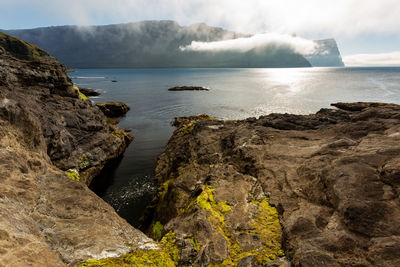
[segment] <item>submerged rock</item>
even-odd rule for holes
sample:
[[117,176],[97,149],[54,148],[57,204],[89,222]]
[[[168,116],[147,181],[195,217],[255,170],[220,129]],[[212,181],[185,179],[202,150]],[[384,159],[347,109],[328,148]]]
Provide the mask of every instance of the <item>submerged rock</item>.
[[53,58],[46,54],[42,54],[40,59],[33,56],[39,49],[15,38],[0,33],[0,82],[0,266],[74,266],[89,259],[101,259],[109,257],[124,257],[124,255],[166,255],[163,249],[152,240],[120,218],[112,208],[87,188],[83,182],[87,182],[106,161],[121,154],[131,138],[124,132],[106,122],[106,117],[88,101],[84,100],[65,74],[65,68]]
[[400,266],[400,204],[399,200],[400,146],[400,106],[371,103],[336,104],[346,110],[323,109],[312,115],[275,114],[241,121],[226,121],[189,118],[177,119],[177,129],[157,163],[156,174],[159,184],[158,194],[147,210],[143,224],[149,234],[158,239],[174,232],[178,243],[180,265],[206,266],[210,264],[242,266],[346,266]]
[[178,87],[173,87],[168,89],[168,91],[209,91],[209,89],[204,87],[194,86],[176,86]]
[[96,106],[108,117],[112,117],[110,118],[116,117],[120,117],[126,114],[130,109],[125,103],[121,102],[106,102],[102,103],[97,103]]

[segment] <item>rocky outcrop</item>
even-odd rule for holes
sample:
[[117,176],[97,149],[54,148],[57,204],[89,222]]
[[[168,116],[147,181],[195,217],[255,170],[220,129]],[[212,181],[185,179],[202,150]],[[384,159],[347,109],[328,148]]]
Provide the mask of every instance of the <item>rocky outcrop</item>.
[[106,116],[111,118],[120,117],[126,114],[130,109],[130,107],[125,104],[121,102],[106,102],[102,103],[97,103],[96,105],[104,114]]
[[400,266],[400,196],[400,106],[368,103],[336,104],[344,109],[323,109],[312,115],[273,114],[241,121],[219,121],[206,116],[176,119],[177,129],[157,163],[156,174],[160,186],[156,197],[148,209],[143,223],[149,234],[158,239],[168,234],[175,234],[179,251],[179,265],[205,266],[211,264],[249,266]]
[[69,170],[73,173],[79,172],[81,180],[89,184],[92,178],[98,174],[108,160],[115,158],[122,154],[132,138],[129,134],[119,129],[104,116],[102,112],[89,101],[71,81],[65,73],[66,68],[55,59],[39,48],[7,35],[0,33],[0,46],[3,52],[0,56],[0,99],[12,100],[22,105],[33,117],[39,121],[46,145],[48,154],[55,165],[65,171]]
[[[0,34],[0,192],[0,266],[14,267],[27,266],[92,266],[102,261],[115,262],[122,258],[126,264],[133,258],[136,265],[152,263],[174,264],[168,251],[120,218],[112,208],[88,189],[84,183],[93,173],[93,168],[101,168],[103,162],[122,153],[129,136],[114,125],[108,125],[105,117],[100,110],[84,99],[65,74],[64,67],[42,50],[24,42],[6,35]],[[165,238],[161,246],[173,248],[173,240]],[[68,172],[63,171],[69,168],[75,168]]]
[[92,89],[88,88],[79,88],[79,91],[85,95],[88,96],[99,96],[100,94],[100,93]]
[[209,91],[209,89],[204,87],[196,86],[177,86],[175,87],[169,88],[168,91]]

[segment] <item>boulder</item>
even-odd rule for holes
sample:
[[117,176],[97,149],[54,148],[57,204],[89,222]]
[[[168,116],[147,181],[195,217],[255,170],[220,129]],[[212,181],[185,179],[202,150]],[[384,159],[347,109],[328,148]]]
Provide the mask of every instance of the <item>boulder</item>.
[[105,116],[113,118],[114,117],[120,117],[126,114],[130,109],[125,103],[119,102],[106,102],[102,103],[97,103],[96,106],[103,112]]
[[88,88],[79,88],[80,92],[87,96],[99,96],[100,94],[100,93],[92,89]]

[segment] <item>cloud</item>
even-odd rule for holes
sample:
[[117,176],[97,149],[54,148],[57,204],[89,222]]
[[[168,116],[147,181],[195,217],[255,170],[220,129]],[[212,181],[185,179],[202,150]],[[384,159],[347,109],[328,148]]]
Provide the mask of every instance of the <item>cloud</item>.
[[400,51],[396,51],[394,52],[387,53],[369,54],[359,54],[347,56],[343,57],[343,62],[344,62],[346,66],[400,66]]
[[6,15],[10,9],[25,14],[29,11],[29,16],[23,19],[34,21],[39,21],[43,16],[48,17],[60,24],[105,24],[157,19],[170,19],[186,25],[198,22],[204,22],[213,26],[221,26],[236,31],[247,33],[272,32],[291,33],[295,32],[300,35],[305,36],[320,34],[331,36],[345,35],[349,36],[368,33],[399,33],[400,20],[399,22],[400,6],[397,0],[305,0],[301,1],[295,0],[204,0],[87,0],[43,0],[39,1],[21,0],[0,0],[0,24],[8,25],[10,21],[2,21],[2,15]]
[[314,53],[317,47],[316,42],[302,38],[292,36],[287,34],[269,33],[263,34],[257,34],[250,37],[240,38],[231,40],[227,40],[211,42],[200,42],[194,41],[189,45],[184,47],[180,47],[181,50],[186,51],[233,51],[246,52],[251,50],[257,48],[270,45],[280,46],[284,46],[292,48],[296,52],[305,55]]

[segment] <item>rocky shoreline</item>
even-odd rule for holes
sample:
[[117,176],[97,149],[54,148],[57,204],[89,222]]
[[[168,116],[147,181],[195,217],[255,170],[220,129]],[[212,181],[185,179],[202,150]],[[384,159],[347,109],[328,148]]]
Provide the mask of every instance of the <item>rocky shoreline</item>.
[[66,68],[43,50],[16,38],[0,33],[0,224],[0,266],[74,266],[89,259],[99,259],[109,257],[116,257],[130,252],[143,254],[143,262],[166,255],[159,245],[119,217],[113,209],[86,187],[108,161],[121,155],[132,138],[130,134],[120,129],[99,110],[71,81],[66,74]]
[[145,230],[154,238],[158,239],[171,232],[175,233],[180,254],[179,265],[186,266],[353,266],[400,266],[400,197],[400,106],[392,104],[370,103],[336,103],[337,109],[322,109],[314,115],[273,114],[241,121],[219,121],[205,115],[197,117],[179,118],[174,121],[177,128],[157,163],[156,176],[160,185],[157,196],[146,212]]
[[[335,103],[336,109],[324,109],[310,115],[275,114],[238,121],[223,121],[204,115],[174,119],[177,128],[157,162],[155,173],[159,186],[157,194],[143,216],[142,227],[147,236],[119,217],[111,207],[86,187],[108,161],[121,155],[133,137],[116,126],[116,119],[109,118],[74,85],[66,74],[66,68],[42,49],[0,32],[0,266],[304,266],[400,266],[400,106],[393,104],[371,103]],[[128,106],[107,103],[108,109],[119,116],[129,110]]]

